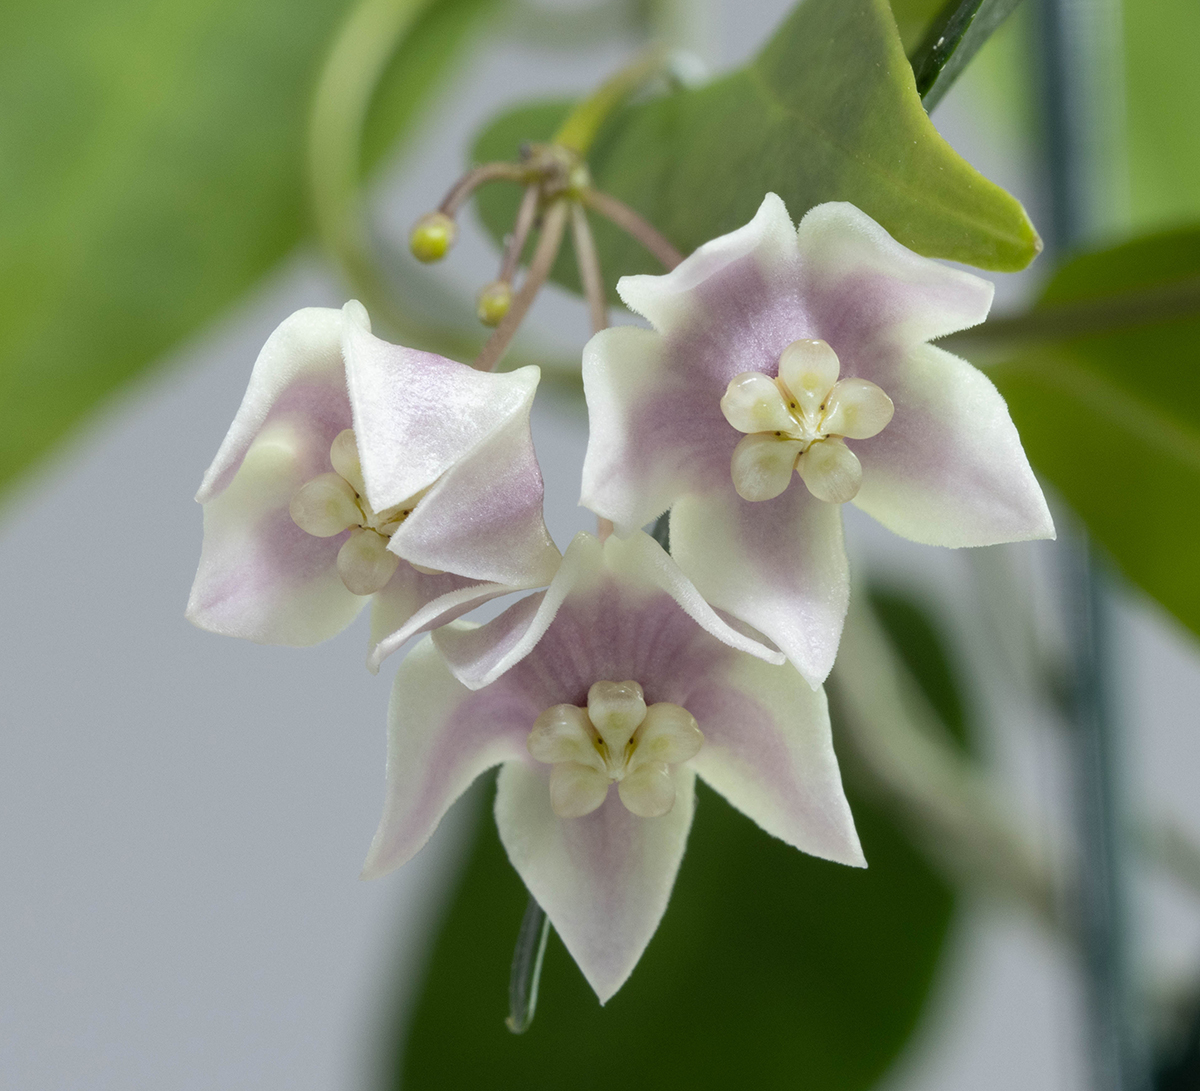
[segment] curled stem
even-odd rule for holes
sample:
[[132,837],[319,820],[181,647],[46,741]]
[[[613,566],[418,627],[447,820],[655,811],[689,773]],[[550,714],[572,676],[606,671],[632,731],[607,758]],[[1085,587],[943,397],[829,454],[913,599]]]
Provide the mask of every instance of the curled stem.
[[668,271],[674,269],[683,259],[683,255],[659,232],[637,212],[616,198],[592,187],[582,191],[581,198],[586,206],[608,219],[636,240],[662,264]]
[[539,239],[528,272],[507,313],[472,364],[477,370],[491,371],[503,356],[516,331],[549,273],[560,247],[568,213],[568,201],[559,198],[546,210]]
[[361,187],[361,145],[366,118],[377,87],[393,55],[432,0],[362,0],[352,10],[340,30],[318,80],[309,122],[307,172],[316,231],[323,245],[374,318],[396,336],[449,355],[466,356],[473,352],[474,338],[461,329],[424,318],[403,303],[386,277],[366,225]]
[[571,208],[573,241],[581,279],[588,305],[593,334],[608,327],[608,318],[604,284],[598,255],[585,210],[576,202],[571,202]]
[[453,218],[464,203],[476,189],[487,183],[498,180],[505,180],[519,182],[525,180],[525,173],[519,165],[506,162],[492,162],[476,167],[460,178],[451,188],[437,209]]
[[549,918],[531,894],[522,920],[512,960],[509,988],[510,1013],[504,1022],[513,1034],[522,1034],[530,1027],[535,1014],[542,966],[550,928]]

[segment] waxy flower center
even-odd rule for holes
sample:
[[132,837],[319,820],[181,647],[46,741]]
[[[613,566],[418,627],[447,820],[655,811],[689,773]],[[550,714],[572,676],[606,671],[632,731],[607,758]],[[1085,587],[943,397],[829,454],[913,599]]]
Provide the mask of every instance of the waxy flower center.
[[534,759],[551,765],[550,792],[552,809],[561,817],[579,817],[590,813],[602,805],[613,782],[617,783],[620,800],[630,812],[641,817],[659,817],[669,812],[674,804],[676,791],[670,767],[693,758],[703,745],[703,736],[693,716],[680,706],[663,702],[647,706],[641,685],[634,681],[599,681],[589,688],[586,708],[568,704],[555,705],[538,716],[526,744]]
[[344,429],[334,440],[329,452],[334,471],[321,474],[304,484],[292,498],[289,509],[292,519],[302,530],[317,537],[330,537],[352,530],[337,554],[337,570],[346,588],[356,595],[368,595],[380,590],[389,582],[400,560],[386,548],[391,536],[412,511],[420,495],[380,512],[375,512],[368,503],[355,436],[352,429]]
[[720,404],[727,421],[736,429],[747,434],[733,451],[731,470],[735,489],[742,498],[751,501],[768,500],[780,495],[788,486],[795,469],[813,495],[832,504],[852,500],[861,487],[862,467],[854,453],[846,446],[844,439],[863,440],[877,435],[891,420],[895,406],[880,386],[861,378],[839,379],[840,361],[830,345],[820,340],[798,340],[785,348],[779,359],[777,379],[758,372],[744,372],[731,380]]

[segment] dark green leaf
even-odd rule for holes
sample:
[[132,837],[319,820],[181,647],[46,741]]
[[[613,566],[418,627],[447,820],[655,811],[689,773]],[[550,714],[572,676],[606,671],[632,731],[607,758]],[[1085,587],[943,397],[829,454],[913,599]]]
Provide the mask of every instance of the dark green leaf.
[[1021,0],[949,0],[930,24],[920,45],[910,55],[918,91],[927,111],[931,111],[945,94],[961,72],[991,35],[1019,4]]
[[[301,240],[307,229],[303,167],[306,119],[314,79],[347,1],[225,0],[14,0],[5,6],[5,30],[0,39],[0,322],[0,490],[105,397],[239,297]],[[442,0],[427,13],[398,57],[369,129],[368,154],[373,156],[406,124],[474,20],[493,0]]]
[[[921,253],[999,270],[1023,269],[1041,245],[1019,202],[970,168],[936,132],[923,109],[886,0],[807,0],[790,16],[752,64],[698,90],[683,90],[631,107],[617,115],[603,130],[590,158],[596,184],[639,210],[684,253],[749,221],[768,190],[781,194],[795,219],[819,202],[845,199],[865,210],[902,242]],[[477,139],[475,160],[513,159],[522,140],[549,140],[566,110],[561,104],[527,107],[500,117]],[[662,271],[638,244],[593,217],[602,264],[610,285],[623,274]],[[512,227],[518,196],[513,188],[495,187],[481,195],[479,206],[484,222],[498,240]],[[555,278],[575,288],[578,284],[569,255],[556,266]]]
[[905,52],[911,59],[925,38],[932,23],[941,13],[947,0],[891,0],[891,6]]
[[495,1091],[608,1091],[615,1088],[757,1089],[810,1087],[828,1091],[867,1091],[892,1062],[913,1029],[931,984],[953,906],[952,894],[880,814],[862,801],[853,806],[870,867],[864,872],[808,857],[768,836],[713,793],[702,789],[687,854],[664,921],[630,980],[603,1009],[555,936],[546,954],[538,1013],[529,1033],[515,1038],[504,1026],[511,952],[526,903],[525,890],[507,862],[489,816],[483,821],[470,862],[438,939],[422,994],[408,1028],[398,1028],[393,1086],[415,1091],[480,1087]]
[[[1072,333],[1030,349],[988,370],[1007,400],[1032,462],[1074,508],[1131,581],[1145,589],[1194,632],[1200,634],[1200,566],[1196,562],[1200,528],[1200,230],[1199,226],[1150,237],[1073,259],[1052,279],[1033,317]],[[1092,333],[1083,321],[1092,314]]]

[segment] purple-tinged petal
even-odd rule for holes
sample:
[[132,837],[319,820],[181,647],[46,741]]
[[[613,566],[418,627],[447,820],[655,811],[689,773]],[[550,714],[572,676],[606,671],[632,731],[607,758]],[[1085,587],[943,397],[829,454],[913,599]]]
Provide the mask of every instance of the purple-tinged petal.
[[853,866],[866,866],[845,795],[833,746],[825,691],[811,689],[790,665],[773,666],[740,654],[731,658],[724,671],[689,694],[687,707],[704,733],[704,745],[690,763],[699,776],[772,835],[809,854]]
[[235,477],[204,504],[204,535],[200,561],[185,615],[200,628],[265,643],[311,645],[335,635],[353,620],[367,600],[348,591],[337,572],[336,556],[347,535],[317,538],[300,529],[289,514],[290,499],[304,482],[328,468],[327,442],[324,466],[319,464],[310,432],[292,414],[284,414],[262,429],[239,461]]
[[328,450],[335,436],[352,422],[340,349],[343,329],[347,324],[359,328],[368,321],[362,306],[352,300],[344,309],[306,308],[292,314],[271,334],[255,362],[245,394],[233,422],[201,484],[195,500],[205,504],[229,484],[250,447],[268,421],[289,420],[293,428],[293,442],[298,452],[320,466],[309,477],[329,469]]
[[795,231],[779,198],[770,193],[750,225],[704,245],[667,276],[622,277],[618,287],[627,304],[653,321],[658,333],[628,328],[601,331],[584,348],[583,376],[590,426],[581,503],[612,522],[623,537],[666,510],[679,495],[729,487],[731,454],[741,436],[725,419],[720,404],[732,378],[751,370],[775,376],[780,353],[794,340],[815,335],[803,302],[795,290],[800,273]]
[[502,842],[515,869],[542,908],[602,1003],[606,1002],[628,978],[662,918],[681,862],[694,811],[694,775],[684,765],[673,770],[677,798],[669,813],[657,818],[638,818],[621,803],[615,785],[600,808],[583,817],[560,819],[550,807],[549,770],[524,761],[505,764],[499,776],[495,812]]
[[429,574],[420,572],[402,560],[387,586],[374,595],[371,617],[371,645],[366,666],[376,674],[383,661],[414,635],[446,624],[486,601],[512,591],[510,586],[466,578],[448,573]]
[[[696,320],[697,289],[743,259],[751,258],[765,277],[776,278],[795,274],[798,257],[796,231],[783,201],[776,194],[768,193],[751,221],[743,227],[705,243],[667,274],[627,276],[618,281],[618,294],[631,310],[649,320],[658,331],[668,333],[678,325]],[[713,321],[744,324],[744,315],[738,313],[732,300],[708,316]]]
[[897,534],[921,543],[948,546],[975,546],[1054,537],[1054,526],[1043,495],[1032,472],[1002,396],[983,372],[935,346],[921,345],[907,350],[892,366],[888,392],[896,405],[893,420],[873,439],[849,442],[863,466],[862,486],[853,502]]
[[[566,689],[546,705],[577,700],[573,681],[564,684],[561,679],[580,679],[583,696],[594,681],[634,679],[647,686],[643,673],[666,677],[677,642],[665,640],[665,633],[679,631],[683,644],[706,633],[724,647],[737,649],[772,662],[782,662],[782,654],[727,624],[710,606],[664,550],[646,534],[638,532],[623,540],[612,536],[603,544],[587,533],[576,535],[547,591],[525,598],[485,625],[470,632],[455,628],[438,631],[433,638],[456,676],[474,690],[487,685],[538,649],[538,669],[558,678]],[[647,700],[677,702],[673,696],[655,695],[647,688]],[[583,676],[598,670],[627,673],[596,674],[582,683]],[[542,663],[545,657],[556,657],[556,664]]]
[[[651,331],[623,325],[599,332],[584,347],[582,375],[588,409],[589,439],[584,459],[580,504],[613,522],[619,535],[627,536],[665,511],[693,482],[695,449],[707,446],[702,433],[691,435],[681,426],[672,383],[664,384],[662,337]],[[719,412],[719,402],[708,426],[719,424],[733,432]]]
[[347,378],[354,410],[354,426],[370,505],[379,512],[418,495],[514,415],[526,414],[541,372],[533,366],[502,374],[485,373],[438,355],[389,344],[357,325],[347,323],[342,344]]
[[363,878],[377,878],[406,862],[425,844],[449,807],[481,773],[494,765],[526,756],[525,741],[541,708],[534,708],[523,694],[501,684],[481,693],[470,692],[452,677],[429,640],[423,640],[400,664],[393,687],[389,707],[387,791],[383,816],[364,865]]
[[840,508],[815,499],[798,479],[781,495],[770,501],[745,502],[732,491],[683,498],[672,508],[670,526],[671,551],[679,566],[711,604],[754,626],[776,644],[812,686],[820,685],[832,667],[848,602],[849,588]]
[[841,360],[841,377],[856,376],[876,382],[889,394],[886,373],[877,373],[871,361],[878,342],[913,345],[976,325],[985,320],[993,298],[993,286],[985,280],[918,255],[893,239],[884,228],[850,203],[832,202],[813,207],[798,226],[798,244],[803,257],[803,273],[794,289],[805,299],[816,333],[805,334],[826,340]]
[[[422,566],[521,589],[549,584],[561,559],[543,521],[543,483],[533,446],[528,419],[535,386],[527,385],[525,402],[442,475],[391,538],[389,548],[400,556]],[[532,373],[536,384],[536,367],[522,370]]]

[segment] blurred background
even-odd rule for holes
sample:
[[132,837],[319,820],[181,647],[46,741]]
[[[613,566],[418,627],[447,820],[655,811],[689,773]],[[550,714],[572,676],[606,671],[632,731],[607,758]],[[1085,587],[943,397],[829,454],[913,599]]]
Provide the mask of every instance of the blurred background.
[[[408,1087],[470,1085],[436,1078],[438,1011],[483,1007],[500,1036],[514,923],[499,930],[499,983],[434,944],[453,905],[491,920],[492,902],[459,892],[477,834],[486,786],[461,802],[424,852],[397,873],[368,885],[356,877],[382,807],[385,711],[391,675],[365,672],[365,622],[315,649],[261,648],[192,629],[182,615],[199,550],[201,511],[190,499],[239,402],[258,347],[298,306],[342,304],[350,289],[304,228],[303,117],[344,3],[7,2],[0,53],[0,244],[6,289],[1,393],[54,385],[68,410],[6,423],[0,569],[0,1083],[11,1088],[276,1088],[355,1091],[397,1086],[410,1025],[430,1063],[410,1061]],[[928,898],[895,912],[937,915],[888,1044],[873,1051],[887,1091],[980,1088],[1077,1091],[1095,1086],[1084,974],[1068,943],[1013,899],[948,881],[917,852],[910,867]],[[746,62],[792,7],[783,0],[640,6],[531,1],[490,11],[464,29],[455,56],[380,158],[370,191],[371,225],[396,247],[464,167],[475,132],[510,102],[584,94],[630,57],[647,24],[673,36],[714,73]],[[1113,577],[1108,630],[1120,778],[1131,815],[1180,831],[1185,863],[1165,869],[1135,851],[1124,870],[1138,1040],[1167,1056],[1200,988],[1200,904],[1185,847],[1200,841],[1200,652],[1194,635],[1141,592]],[[1053,845],[1070,841],[1071,754],[1059,723],[1012,678],[1022,670],[1002,611],[1006,586],[1029,592],[1052,643],[1059,545],[1046,543],[953,553],[905,543],[848,509],[853,561],[886,602],[920,603],[952,668],[973,751],[1027,831]],[[1175,1],[1098,10],[1113,52],[1104,89],[1114,109],[1087,234],[1102,240],[1200,217],[1196,12]],[[1053,215],[1053,179],[1038,111],[1040,16],[1031,0],[993,37],[932,115],[937,128],[972,165],[1017,196],[1040,227]],[[587,419],[570,382],[547,382],[534,409],[534,436],[546,481],[547,522],[560,548],[594,520],[576,506]],[[491,240],[469,214],[452,260],[427,275],[469,317],[472,296],[498,260]],[[584,304],[551,286],[532,312],[539,342],[571,358],[588,334]],[[539,1017],[528,1036],[479,1047],[535,1050],[573,967],[552,947]],[[1022,274],[998,274],[997,310],[1014,312],[1034,298],[1050,268],[1045,258]],[[228,185],[252,187],[242,208],[205,181],[214,152],[246,164]],[[868,1086],[806,1068],[782,1052],[780,1086]],[[191,234],[149,267],[143,255],[181,216]],[[838,968],[795,985],[837,1008]],[[744,918],[718,940],[735,961],[757,922]],[[519,1086],[566,1086],[550,1069],[537,1069]],[[827,938],[802,930],[794,942],[820,953]],[[715,979],[707,1003],[738,1007]],[[870,1033],[867,1016],[829,1034]],[[36,375],[22,368],[33,357],[56,362]],[[655,974],[654,944],[637,974]],[[694,838],[684,873],[706,845]]]

